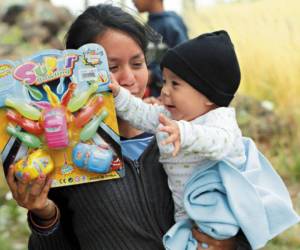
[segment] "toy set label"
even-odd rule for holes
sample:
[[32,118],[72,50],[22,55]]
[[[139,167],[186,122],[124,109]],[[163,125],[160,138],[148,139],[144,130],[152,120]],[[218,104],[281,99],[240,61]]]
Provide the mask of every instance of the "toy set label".
[[0,148],[2,161],[5,173],[11,164],[15,163],[15,176],[20,179],[24,178],[35,179],[42,173],[51,174],[53,179],[52,187],[56,187],[124,177],[124,167],[121,150],[113,97],[108,87],[110,78],[107,60],[104,49],[99,44],[87,44],[76,50],[47,50],[17,62],[5,60],[0,62]]

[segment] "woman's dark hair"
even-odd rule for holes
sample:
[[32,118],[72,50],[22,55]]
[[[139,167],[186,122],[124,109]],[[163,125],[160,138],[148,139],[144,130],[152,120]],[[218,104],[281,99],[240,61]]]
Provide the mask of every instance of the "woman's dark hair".
[[80,15],[76,19],[71,26],[65,37],[66,45],[66,49],[77,49],[81,46],[85,44],[94,42],[97,36],[101,36],[103,34],[109,29],[113,29],[121,31],[127,34],[135,40],[145,54],[147,49],[149,34],[148,28],[138,21],[131,15],[120,8],[109,4],[100,4],[96,6],[92,6],[88,8]]

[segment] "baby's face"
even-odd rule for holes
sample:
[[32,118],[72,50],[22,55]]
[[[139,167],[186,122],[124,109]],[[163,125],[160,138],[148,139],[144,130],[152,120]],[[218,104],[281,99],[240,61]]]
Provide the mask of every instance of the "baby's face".
[[172,115],[172,119],[177,120],[184,120],[189,121],[194,119],[199,116],[204,114],[216,107],[212,102],[208,100],[206,96],[205,96],[195,89],[185,81],[168,69],[164,67],[163,72],[163,81],[164,79],[163,87],[161,91],[161,99],[162,103],[165,107]]

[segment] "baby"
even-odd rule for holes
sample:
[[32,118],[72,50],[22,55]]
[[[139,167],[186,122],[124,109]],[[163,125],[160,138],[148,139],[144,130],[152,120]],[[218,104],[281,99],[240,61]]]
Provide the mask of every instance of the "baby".
[[[238,88],[240,81],[240,70],[234,48],[228,35],[225,30],[203,35],[182,44],[168,51],[161,62],[161,67],[163,71],[163,85],[160,98],[162,105],[150,105],[145,103],[140,99],[130,95],[130,92],[113,81],[111,88],[115,97],[115,103],[118,116],[128,121],[135,127],[144,131],[153,133],[157,132],[157,139],[160,150],[160,159],[168,176],[169,187],[172,192],[175,205],[175,217],[176,221],[187,217],[183,205],[183,195],[185,183],[196,170],[209,161],[218,161],[225,158],[233,164],[238,165],[245,160],[244,150],[241,132],[236,121],[235,110],[228,106]],[[164,132],[170,134],[167,138]],[[171,142],[175,147],[169,147]]]
[[[154,105],[148,104],[130,94],[130,92],[113,80],[110,86],[114,96],[117,115],[138,129],[156,134],[160,155],[160,160],[167,174],[169,187],[171,191],[175,206],[175,218],[176,224],[169,230],[172,236],[175,227],[189,218],[184,200],[187,182],[200,170],[209,169],[224,161],[228,171],[234,175],[224,186],[237,185],[241,194],[233,192],[235,196],[231,197],[230,188],[224,193],[231,198],[229,202],[224,199],[225,209],[217,210],[220,206],[210,210],[209,215],[216,217],[202,228],[200,223],[200,229],[205,230],[212,225],[212,229],[205,232],[216,238],[221,239],[229,238],[235,235],[241,227],[252,247],[261,246],[272,237],[266,228],[270,227],[276,234],[298,221],[298,217],[289,204],[283,206],[281,211],[277,210],[271,219],[275,222],[281,212],[287,212],[289,219],[281,221],[274,226],[276,230],[269,225],[262,226],[259,233],[262,237],[258,237],[255,223],[251,222],[251,215],[247,209],[262,203],[266,195],[256,196],[259,191],[260,184],[250,184],[246,173],[244,177],[245,165],[258,169],[258,174],[266,174],[273,186],[267,186],[276,202],[267,204],[266,208],[262,205],[261,215],[264,219],[268,206],[275,207],[282,201],[277,199],[278,195],[273,196],[273,187],[287,190],[269,163],[261,158],[260,153],[250,155],[253,151],[245,148],[246,143],[243,138],[237,122],[234,108],[228,107],[233,98],[240,84],[240,72],[239,65],[231,39],[226,31],[219,31],[211,33],[204,34],[168,50],[162,59],[161,66],[163,73],[163,85],[160,98],[162,105]],[[251,204],[240,195],[244,192],[248,195],[253,194],[256,203]],[[238,225],[232,230],[232,223],[216,223],[225,218],[229,218]],[[167,249],[187,249],[182,246],[173,248],[168,246],[169,236],[164,238],[164,243]],[[263,166],[252,164],[253,159],[257,159]],[[258,182],[267,183],[263,178],[257,178]],[[290,203],[288,192],[284,191],[287,199]],[[252,148],[259,152],[251,143]],[[240,206],[236,211],[231,210]],[[238,221],[240,213],[242,219]],[[234,205],[230,206],[232,200]],[[235,169],[233,173],[231,169]]]

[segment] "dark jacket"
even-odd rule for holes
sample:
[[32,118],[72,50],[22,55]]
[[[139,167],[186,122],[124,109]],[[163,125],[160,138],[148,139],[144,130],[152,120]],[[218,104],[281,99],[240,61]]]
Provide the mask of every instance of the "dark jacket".
[[29,249],[54,250],[66,249],[99,250],[103,249],[108,250],[154,250],[164,249],[162,243],[162,237],[167,230],[171,227],[174,222],[173,215],[173,201],[167,183],[167,177],[158,160],[159,154],[156,142],[152,142],[137,162],[125,159],[126,169],[125,178],[119,179],[51,189],[49,197],[54,200],[59,207],[61,212],[61,222],[59,228],[52,234],[48,236],[42,236],[32,232],[29,243]]
[[[29,250],[150,250],[163,250],[162,237],[174,223],[173,201],[167,183],[167,177],[161,165],[158,160],[159,153],[156,141],[152,141],[137,162],[125,158],[126,172],[125,177],[121,179],[50,189],[49,197],[54,200],[59,207],[61,212],[61,219],[58,229],[53,233],[48,236],[43,236],[33,231],[30,237],[29,244]],[[247,241],[240,231],[237,242],[237,250],[247,250],[251,249]]]
[[188,38],[187,29],[181,17],[172,11],[165,11],[160,13],[150,13],[149,15],[147,24],[162,36],[162,44],[154,44],[153,49],[155,52],[150,53],[150,63],[149,68],[151,71],[151,81],[150,86],[152,95],[156,96],[160,96],[160,89],[162,81],[162,75],[159,64],[162,56],[166,52],[167,48],[171,48],[187,40]]
[[181,17],[174,12],[172,11],[163,11],[165,12],[157,13],[153,13],[149,14],[148,20],[147,24],[151,27],[157,32],[162,35],[162,41],[169,47],[173,47],[177,45],[182,42],[186,41],[188,39],[187,30],[187,29]]

